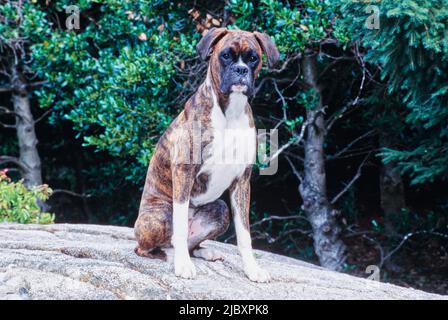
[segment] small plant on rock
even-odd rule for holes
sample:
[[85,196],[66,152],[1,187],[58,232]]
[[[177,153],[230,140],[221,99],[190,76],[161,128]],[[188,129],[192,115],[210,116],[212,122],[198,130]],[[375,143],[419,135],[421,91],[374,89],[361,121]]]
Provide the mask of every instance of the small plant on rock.
[[10,179],[7,175],[7,170],[0,170],[0,222],[38,223],[43,224],[54,223],[54,215],[47,212],[42,212],[37,201],[46,201],[52,193],[52,189],[47,185],[45,184],[28,189],[24,185],[22,180],[15,182]]

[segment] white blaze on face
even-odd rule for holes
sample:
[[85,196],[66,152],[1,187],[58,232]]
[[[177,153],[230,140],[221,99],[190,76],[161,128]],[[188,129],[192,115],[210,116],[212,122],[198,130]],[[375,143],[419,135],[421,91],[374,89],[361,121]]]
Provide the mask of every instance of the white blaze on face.
[[[248,88],[247,84],[240,84],[236,85],[232,85],[231,88],[231,92],[234,93],[239,93],[241,94],[246,92]],[[241,57],[239,57],[239,59],[237,63],[236,62],[236,66],[239,66],[247,68],[249,71],[249,67],[243,62]],[[247,97],[246,98],[247,100]]]
[[249,71],[249,68],[246,63],[243,62],[241,57],[240,55],[238,62],[235,64],[238,66],[246,67]]

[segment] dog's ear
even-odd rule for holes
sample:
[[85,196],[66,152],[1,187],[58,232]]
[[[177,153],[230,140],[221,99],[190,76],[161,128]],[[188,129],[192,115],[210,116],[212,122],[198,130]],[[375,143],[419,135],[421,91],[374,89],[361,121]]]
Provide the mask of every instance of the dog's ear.
[[267,34],[254,31],[254,35],[261,47],[267,58],[269,68],[271,68],[276,64],[279,59],[279,53],[277,48],[275,44],[272,40]]
[[204,61],[208,59],[213,49],[213,46],[227,33],[227,29],[225,28],[211,28],[202,38],[197,45],[197,50],[200,56]]

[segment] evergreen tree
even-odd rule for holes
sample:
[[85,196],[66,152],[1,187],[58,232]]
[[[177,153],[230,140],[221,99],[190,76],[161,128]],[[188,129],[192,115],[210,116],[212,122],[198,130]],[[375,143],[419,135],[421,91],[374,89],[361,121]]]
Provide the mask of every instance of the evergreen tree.
[[[412,131],[401,146],[384,148],[382,154],[384,162],[395,162],[402,172],[411,175],[413,184],[424,183],[439,178],[444,179],[448,178],[448,128],[446,124],[448,120],[448,6],[445,0],[405,0],[401,1],[385,0],[373,4],[379,8],[380,29],[366,29],[366,4],[345,0],[341,6],[341,17],[338,21],[340,29],[346,29],[353,39],[360,41],[368,50],[366,60],[380,69],[382,79],[387,85],[387,95],[397,97],[405,108],[407,125]],[[396,122],[391,116],[389,125],[393,126]],[[403,111],[398,108],[397,113]]]

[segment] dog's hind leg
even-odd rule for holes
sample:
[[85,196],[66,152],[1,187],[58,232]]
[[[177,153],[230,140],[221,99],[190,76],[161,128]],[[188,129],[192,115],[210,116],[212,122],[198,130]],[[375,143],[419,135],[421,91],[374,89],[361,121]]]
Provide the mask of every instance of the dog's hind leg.
[[189,227],[188,246],[194,257],[202,258],[209,261],[222,260],[223,258],[221,254],[215,250],[207,248],[200,248],[199,246],[201,242],[208,239],[213,240],[224,233],[228,229],[230,221],[229,210],[227,204],[222,200],[218,199],[218,200],[202,206],[195,209],[189,222]]
[[[160,248],[171,247],[172,225],[172,213],[173,209],[171,204],[164,202],[153,202],[141,210],[134,228],[138,245],[134,252],[140,256],[166,260],[166,255]],[[188,248],[191,253],[196,257],[202,258],[206,260],[213,261],[222,259],[222,255],[212,249],[204,248],[199,248],[200,243],[208,239],[214,240],[228,229],[230,221],[229,209],[226,203],[222,200],[217,200],[208,204],[193,209],[189,217]]]
[[140,256],[159,259],[166,260],[166,254],[160,249],[162,248],[170,246],[172,231],[172,205],[166,202],[160,201],[153,201],[146,206],[141,208],[139,215],[134,227],[134,230],[138,245],[135,250],[135,253]]

